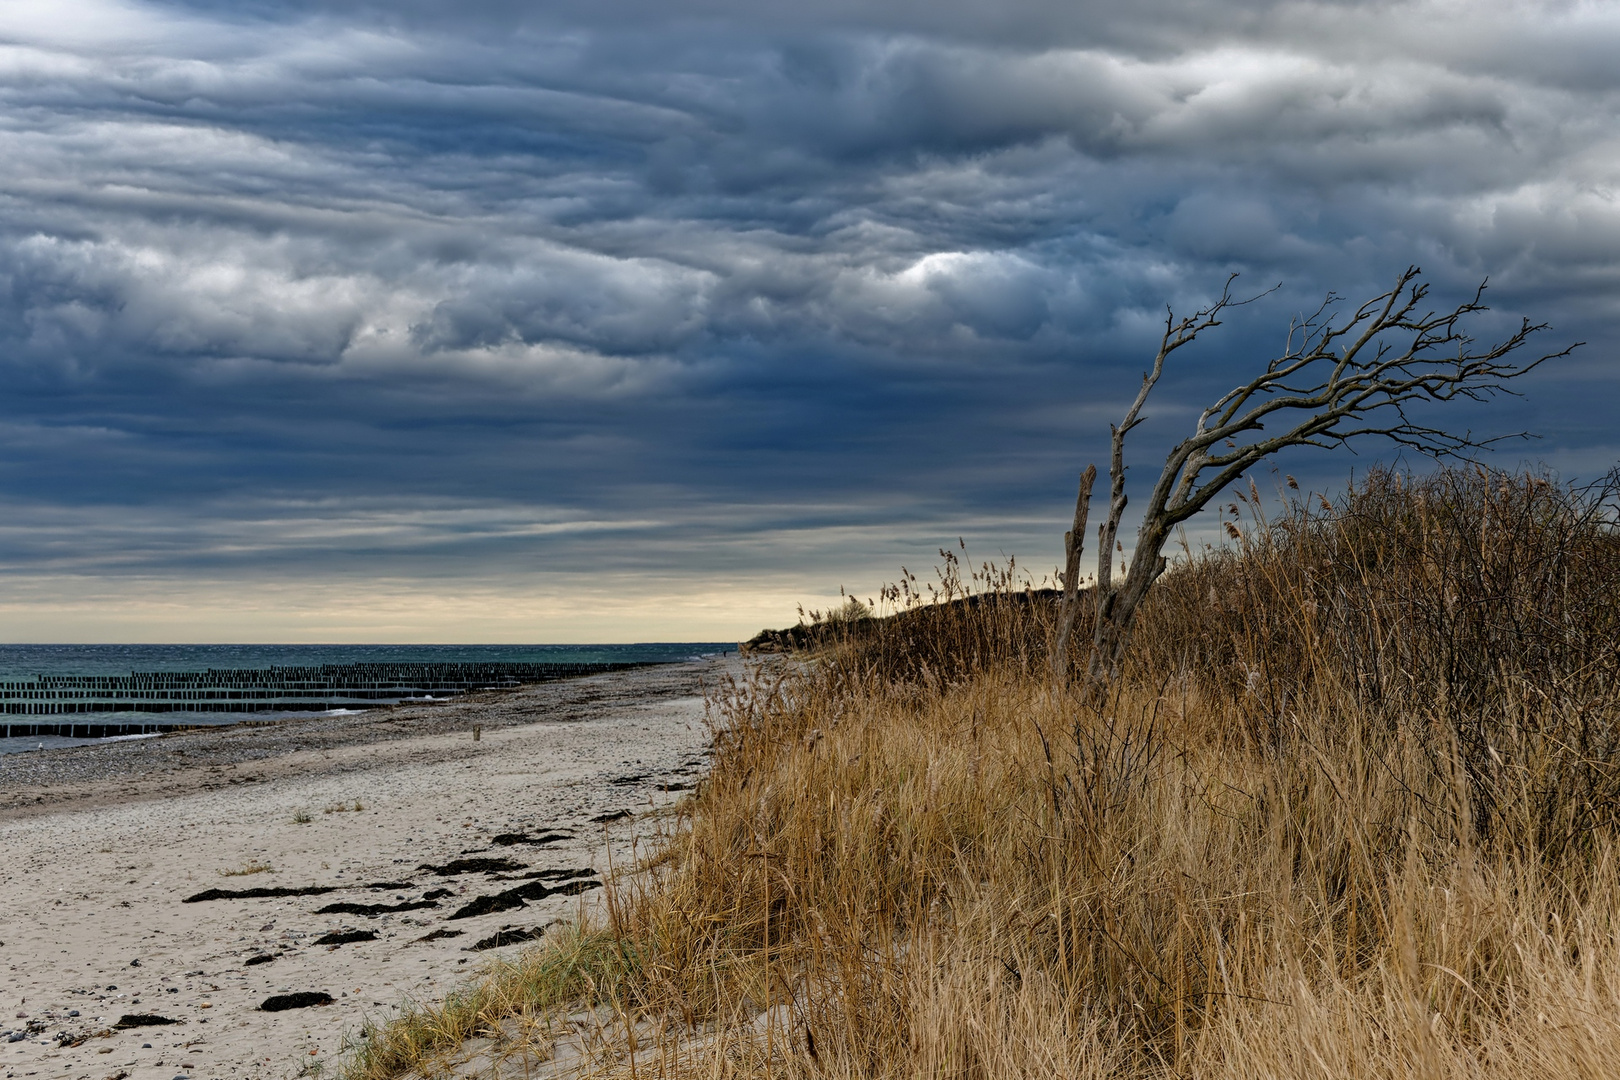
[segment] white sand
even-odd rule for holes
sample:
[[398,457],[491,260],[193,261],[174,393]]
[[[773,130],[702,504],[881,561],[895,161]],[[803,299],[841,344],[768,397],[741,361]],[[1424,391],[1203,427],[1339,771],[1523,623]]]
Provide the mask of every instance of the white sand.
[[[475,953],[463,948],[503,927],[542,928],[600,893],[541,899],[524,908],[455,921],[445,918],[469,899],[514,887],[483,873],[441,878],[417,866],[445,863],[467,852],[514,859],[534,869],[605,867],[604,829],[610,830],[617,861],[633,834],[651,831],[652,818],[593,825],[589,818],[623,808],[645,812],[680,797],[661,787],[698,776],[707,739],[701,699],[688,697],[623,704],[573,723],[542,722],[486,729],[476,743],[467,730],[338,747],[171,774],[160,791],[135,776],[79,788],[59,807],[48,793],[25,814],[0,815],[0,1030],[44,1026],[21,1042],[0,1042],[0,1076],[147,1080],[291,1077],[336,1065],[341,1046],[369,1020],[386,1020],[406,1001],[437,1001],[491,956],[512,955],[521,945]],[[330,902],[395,903],[444,886],[456,891],[436,909],[375,916],[313,913]],[[301,887],[344,885],[326,896],[181,902],[208,888]],[[257,1007],[272,994],[305,991],[329,992],[335,1004],[271,1013]],[[490,845],[497,833],[569,830],[576,839],[542,847]],[[317,936],[343,929],[372,929],[379,940],[331,947],[311,944]],[[181,1022],[100,1034],[126,1014],[155,1013]],[[439,928],[463,930],[462,936],[419,944],[414,939]],[[375,891],[351,886],[384,881],[410,882],[412,887]],[[269,864],[274,872],[220,876],[253,863]],[[243,961],[268,952],[278,959],[255,967]],[[77,1046],[60,1046],[62,1034],[90,1037]],[[185,735],[148,741],[156,753]]]

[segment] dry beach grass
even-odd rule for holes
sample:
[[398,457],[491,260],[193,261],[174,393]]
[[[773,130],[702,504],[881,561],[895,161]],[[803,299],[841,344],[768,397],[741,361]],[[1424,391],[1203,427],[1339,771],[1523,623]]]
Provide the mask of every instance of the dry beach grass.
[[597,917],[565,938],[488,972],[460,995],[374,1033],[349,1065],[354,1080],[434,1072],[668,1076],[1598,1077],[1620,1074],[1620,845],[1616,844],[1620,548],[1612,524],[1614,484],[1575,493],[1536,476],[1452,470],[1423,481],[1374,472],[1337,504],[1296,499],[1278,521],[1245,517],[1231,548],[1193,553],[1158,589],[1123,680],[1101,705],[1048,682],[1042,649],[1051,606],[995,571],[943,574],[946,599],[977,591],[979,599],[842,629],[810,660],[767,662],[714,697],[719,748],[708,781],[671,822],[660,848],[610,890]]

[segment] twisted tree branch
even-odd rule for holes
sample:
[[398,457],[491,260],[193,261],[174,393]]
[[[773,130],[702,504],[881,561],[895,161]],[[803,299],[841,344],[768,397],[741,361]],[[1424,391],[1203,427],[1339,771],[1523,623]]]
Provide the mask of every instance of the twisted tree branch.
[[[1167,566],[1161,550],[1175,527],[1193,516],[1254,465],[1290,446],[1340,447],[1372,435],[1438,458],[1461,456],[1515,435],[1481,439],[1412,421],[1406,407],[1415,402],[1481,401],[1512,391],[1506,384],[1549,361],[1568,356],[1581,342],[1521,363],[1516,355],[1548,325],[1523,319],[1516,331],[1497,343],[1481,346],[1465,329],[1467,317],[1486,311],[1483,282],[1470,299],[1443,313],[1423,308],[1430,288],[1415,265],[1402,272],[1391,289],[1365,301],[1339,322],[1335,317],[1341,299],[1331,292],[1313,313],[1290,324],[1282,352],[1268,361],[1260,375],[1224,394],[1200,413],[1192,434],[1173,447],[1150,494],[1124,582],[1116,584],[1112,570],[1119,528],[1126,506],[1124,449],[1127,436],[1143,419],[1142,410],[1172,354],[1219,324],[1224,310],[1259,299],[1234,300],[1230,291],[1237,275],[1228,278],[1218,301],[1181,320],[1168,313],[1157,354],[1122,422],[1111,427],[1109,507],[1099,531],[1096,629],[1086,677],[1097,688],[1116,674],[1143,596]],[[1067,678],[1067,636],[1061,661],[1054,650],[1052,669]],[[1267,424],[1282,430],[1268,435]]]

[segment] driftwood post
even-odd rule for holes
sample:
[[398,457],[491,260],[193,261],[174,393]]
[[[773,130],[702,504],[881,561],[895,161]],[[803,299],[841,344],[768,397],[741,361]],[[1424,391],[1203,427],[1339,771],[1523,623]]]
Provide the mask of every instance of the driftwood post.
[[1096,465],[1088,465],[1081,475],[1072,529],[1065,534],[1065,566],[1063,582],[1064,588],[1056,636],[1050,661],[1054,677],[1060,682],[1066,683],[1070,676],[1069,645],[1079,610],[1079,572],[1092,488],[1097,474]]

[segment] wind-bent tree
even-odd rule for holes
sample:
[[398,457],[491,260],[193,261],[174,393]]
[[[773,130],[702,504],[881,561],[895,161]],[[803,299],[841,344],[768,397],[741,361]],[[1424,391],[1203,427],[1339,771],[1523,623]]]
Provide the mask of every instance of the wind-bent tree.
[[[1429,289],[1416,266],[1399,275],[1392,289],[1372,298],[1338,322],[1339,297],[1330,293],[1312,315],[1293,321],[1283,350],[1255,378],[1232,389],[1201,412],[1191,435],[1172,448],[1145,506],[1128,570],[1118,582],[1113,572],[1113,557],[1126,504],[1124,449],[1128,434],[1144,420],[1140,413],[1173,354],[1219,324],[1226,309],[1253,301],[1232,299],[1232,274],[1216,303],[1180,320],[1168,311],[1159,350],[1122,422],[1111,427],[1110,494],[1106,520],[1099,526],[1094,631],[1085,680],[1096,691],[1116,676],[1143,599],[1168,564],[1161,551],[1175,528],[1198,512],[1255,464],[1290,446],[1339,447],[1361,437],[1378,436],[1437,458],[1458,456],[1509,436],[1481,440],[1414,421],[1406,411],[1412,403],[1487,399],[1507,390],[1505,383],[1570,352],[1579,344],[1522,363],[1514,358],[1533,335],[1547,327],[1524,320],[1509,337],[1483,348],[1465,331],[1465,318],[1486,310],[1483,282],[1470,300],[1442,314],[1423,308]],[[1052,672],[1065,682],[1071,677],[1069,642],[1080,610],[1079,567],[1095,467],[1089,465],[1081,479],[1073,530],[1065,537],[1064,594],[1051,656]]]

